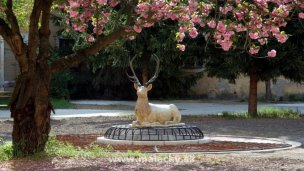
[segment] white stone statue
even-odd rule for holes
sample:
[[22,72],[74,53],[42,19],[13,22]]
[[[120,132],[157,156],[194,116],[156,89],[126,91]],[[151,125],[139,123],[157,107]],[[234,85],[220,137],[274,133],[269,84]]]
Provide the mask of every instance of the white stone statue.
[[136,75],[132,65],[132,63],[135,58],[135,56],[130,62],[130,68],[133,74],[133,76],[128,75],[128,76],[134,84],[134,88],[136,89],[138,98],[136,103],[135,110],[136,121],[133,121],[132,125],[130,126],[135,127],[152,127],[167,126],[171,126],[184,125],[183,123],[179,124],[181,120],[181,115],[177,107],[173,104],[155,104],[149,103],[148,98],[148,90],[149,92],[152,88],[152,84],[151,83],[157,78],[159,71],[159,59],[156,57],[154,57],[157,63],[156,71],[153,77],[147,82],[142,86]]

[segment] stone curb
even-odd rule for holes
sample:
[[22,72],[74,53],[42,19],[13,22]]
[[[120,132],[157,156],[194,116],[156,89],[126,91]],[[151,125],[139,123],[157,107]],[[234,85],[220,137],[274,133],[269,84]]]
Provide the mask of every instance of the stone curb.
[[290,146],[287,147],[277,148],[273,148],[253,150],[237,150],[215,151],[204,151],[182,152],[158,152],[161,153],[182,153],[180,154],[189,153],[195,153],[216,154],[220,154],[241,153],[258,153],[271,152],[283,150],[286,150],[299,147],[302,145],[300,142],[284,140],[276,138],[254,137],[246,136],[242,136],[220,135],[214,135],[212,136],[207,136],[206,135],[204,139],[195,140],[173,141],[139,141],[121,140],[117,140],[107,139],[103,137],[98,137],[97,139],[97,143],[101,144],[122,145],[156,145],[154,146],[163,145],[171,145],[200,144],[207,143],[213,141],[229,141],[233,142],[262,143],[282,144],[286,144]]

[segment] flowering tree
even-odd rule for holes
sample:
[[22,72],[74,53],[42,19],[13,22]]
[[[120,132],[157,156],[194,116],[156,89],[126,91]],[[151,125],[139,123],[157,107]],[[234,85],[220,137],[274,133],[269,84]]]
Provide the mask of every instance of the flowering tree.
[[[90,56],[94,55],[105,48],[118,39],[134,39],[136,35],[141,32],[143,27],[150,27],[157,21],[169,19],[179,21],[180,27],[177,33],[177,46],[182,52],[185,48],[183,41],[185,34],[189,34],[194,39],[197,35],[198,27],[207,27],[209,31],[206,35],[207,39],[214,40],[225,52],[234,47],[234,42],[244,35],[248,38],[244,46],[248,53],[257,54],[260,46],[267,43],[267,38],[274,37],[280,42],[285,42],[287,38],[286,34],[280,31],[280,27],[285,26],[291,10],[295,9],[303,11],[304,5],[303,0],[257,0],[249,1],[239,0],[215,1],[187,0],[84,0],[59,0],[55,2],[51,0],[34,0],[29,20],[29,39],[26,45],[20,34],[20,25],[12,5],[18,1],[6,0],[0,0],[0,11],[6,15],[0,18],[0,34],[11,48],[20,67],[20,74],[17,79],[10,106],[11,114],[14,119],[13,137],[14,155],[20,153],[25,155],[44,150],[50,129],[50,114],[52,107],[49,101],[49,88],[52,74],[77,65]],[[56,8],[66,16],[66,31],[76,31],[88,42],[86,47],[72,54],[59,59],[51,64],[48,61],[50,57],[49,42],[50,31],[49,24],[52,7]],[[88,23],[94,27],[94,32],[87,32]],[[275,57],[277,51],[273,50],[268,53],[269,57]],[[303,13],[299,11],[299,17],[304,18]]]
[[[248,101],[248,112],[253,117],[257,117],[257,85],[258,81],[267,81],[272,79],[274,80],[281,76],[297,83],[303,83],[304,79],[303,71],[304,57],[303,51],[304,43],[302,38],[304,35],[304,20],[298,18],[295,14],[289,22],[288,20],[287,26],[281,29],[289,35],[292,34],[284,44],[278,42],[274,39],[269,39],[266,46],[262,46],[259,50],[259,56],[253,55],[237,49],[224,52],[217,49],[212,45],[209,45],[207,49],[208,58],[206,66],[206,71],[210,77],[211,76],[227,79],[233,82],[241,75],[248,75],[250,79],[250,89]],[[273,48],[278,51],[276,58],[264,57]],[[239,46],[244,44],[245,39],[238,42]]]

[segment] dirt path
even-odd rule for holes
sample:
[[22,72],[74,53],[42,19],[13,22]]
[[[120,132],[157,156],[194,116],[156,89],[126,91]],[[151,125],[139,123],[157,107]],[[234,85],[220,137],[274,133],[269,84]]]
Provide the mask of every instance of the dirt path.
[[[63,169],[72,170],[136,170],[210,170],[304,170],[304,146],[295,149],[270,153],[250,153],[228,154],[200,154],[196,155],[190,154],[188,157],[193,155],[190,162],[171,162],[168,160],[144,162],[146,160],[140,160],[135,163],[129,163],[129,161],[121,161],[109,162],[109,158],[92,159],[82,158],[84,159],[55,158],[40,160],[16,160],[8,162],[0,163],[0,170],[18,170],[21,168],[27,170],[59,170]],[[182,121],[188,124],[196,125],[202,129],[205,134],[213,135],[218,134],[246,136],[254,136],[286,139],[300,142],[304,144],[304,118],[294,120],[292,119],[242,119],[228,120],[224,119],[207,117],[184,117]],[[129,124],[133,118],[121,117],[91,117],[89,118],[73,118],[52,120],[52,133],[57,134],[103,134],[107,128],[114,124]],[[0,120],[0,135],[10,135],[12,128],[12,120]],[[179,155],[173,160],[183,159],[187,158],[187,155]],[[154,158],[155,153],[150,155]]]

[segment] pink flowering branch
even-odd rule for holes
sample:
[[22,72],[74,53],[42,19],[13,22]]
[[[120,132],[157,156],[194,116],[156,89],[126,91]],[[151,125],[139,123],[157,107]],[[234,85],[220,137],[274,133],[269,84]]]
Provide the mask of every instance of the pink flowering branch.
[[[251,3],[241,0],[228,0],[223,4],[219,5],[218,1],[208,1],[204,2],[195,0],[184,1],[176,0],[162,1],[164,0],[142,0],[134,3],[135,8],[132,12],[128,14],[128,21],[125,26],[130,39],[134,39],[136,34],[140,34],[144,27],[151,27],[157,22],[169,19],[179,21],[180,28],[176,36],[178,45],[177,46],[180,50],[184,51],[183,39],[188,35],[192,38],[197,38],[199,27],[208,27],[207,41],[212,40],[219,45],[224,51],[228,51],[239,41],[239,37],[246,34],[246,40],[244,47],[251,54],[258,54],[259,50],[259,46],[265,45],[268,37],[275,37],[280,43],[284,43],[288,37],[284,32],[280,31],[280,27],[285,27],[293,9],[298,8],[304,10],[303,0],[298,1],[286,0],[255,0]],[[73,29],[80,32],[86,32],[86,23],[92,21],[98,22],[94,29],[100,31],[96,32],[102,34],[104,29],[108,23],[114,9],[124,3],[130,4],[133,1],[103,0],[92,1],[76,0],[68,0],[68,3],[64,4],[60,8],[68,12],[71,24]],[[99,12],[101,19],[97,19],[94,11],[93,4],[103,11]],[[304,19],[304,13],[300,11],[298,17]],[[213,14],[211,17],[211,11]]]

